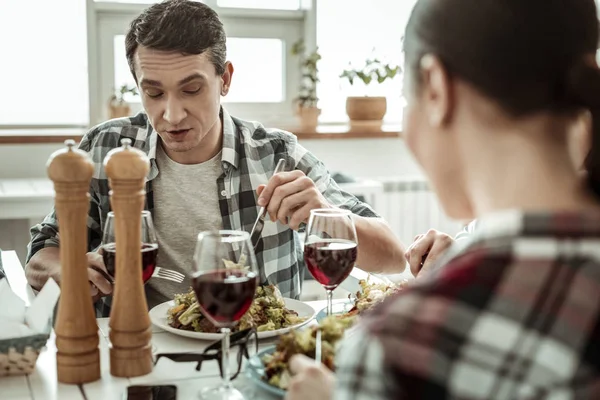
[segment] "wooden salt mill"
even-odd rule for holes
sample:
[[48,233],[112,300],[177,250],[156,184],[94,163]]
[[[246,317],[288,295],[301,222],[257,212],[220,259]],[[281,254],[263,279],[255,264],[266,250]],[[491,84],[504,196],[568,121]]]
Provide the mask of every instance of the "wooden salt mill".
[[57,376],[59,383],[80,384],[94,381],[100,379],[100,365],[98,329],[88,279],[86,254],[88,249],[87,234],[87,216],[90,205],[89,196],[90,181],[94,171],[94,166],[88,154],[83,151],[74,148],[75,144],[74,140],[66,140],[66,148],[53,153],[48,160],[47,169],[49,178],[54,182],[55,196],[55,207],[60,226],[61,291],[55,328],[57,353]]
[[152,371],[153,365],[151,346],[151,326],[142,278],[141,257],[141,215],[145,199],[145,179],[149,170],[149,158],[141,151],[131,147],[131,139],[121,139],[122,147],[111,150],[104,159],[104,165],[111,189],[110,195],[111,205],[115,215],[115,231],[116,251],[115,284],[109,324],[110,328],[109,336],[111,344],[110,349],[110,371],[113,376],[124,377],[133,377],[147,374]]

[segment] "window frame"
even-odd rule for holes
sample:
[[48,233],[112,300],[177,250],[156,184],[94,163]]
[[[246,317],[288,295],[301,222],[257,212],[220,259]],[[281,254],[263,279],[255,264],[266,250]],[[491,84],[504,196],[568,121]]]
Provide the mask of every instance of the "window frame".
[[[301,76],[299,64],[290,53],[291,45],[301,37],[316,38],[316,19],[311,16],[315,9],[311,4],[303,3],[304,10],[278,10],[227,8],[218,7],[215,0],[204,0],[205,3],[215,9],[223,21],[228,36],[243,38],[275,38],[283,41],[283,101],[278,103],[237,103],[223,102],[224,106],[234,115],[246,119],[258,120],[266,124],[279,124],[290,125],[294,119],[293,100],[296,95]],[[107,102],[111,95],[114,82],[114,35],[124,34],[131,20],[150,4],[121,3],[87,0],[88,54],[90,118],[90,125],[95,125],[107,119]],[[141,109],[141,102],[131,104],[133,112]],[[235,86],[235,73],[233,82]]]

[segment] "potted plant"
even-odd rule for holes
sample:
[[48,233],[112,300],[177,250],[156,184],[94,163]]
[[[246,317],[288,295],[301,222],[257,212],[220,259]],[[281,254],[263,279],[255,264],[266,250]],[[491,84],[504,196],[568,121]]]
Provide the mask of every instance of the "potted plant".
[[[379,59],[374,58],[365,60],[365,65],[360,69],[351,68],[343,71],[339,78],[348,80],[351,86],[360,80],[365,86],[381,84],[387,80],[396,77],[400,71],[400,67],[382,63]],[[387,111],[387,101],[385,96],[365,96],[348,96],[346,102],[346,111],[351,123],[354,121],[374,121],[380,124]]]
[[125,100],[125,96],[128,92],[134,96],[138,95],[137,87],[125,84],[120,87],[119,91],[115,91],[115,92],[111,97],[109,101],[109,119],[124,117],[131,115],[131,108],[129,104]]
[[317,50],[307,54],[305,43],[301,40],[292,45],[291,54],[300,57],[300,63],[302,72],[302,76],[299,94],[294,101],[295,105],[295,113],[298,117],[300,122],[300,128],[305,132],[314,132],[318,124],[318,118],[322,111],[317,107],[318,99],[316,92],[318,79],[318,69],[317,64],[321,57]]

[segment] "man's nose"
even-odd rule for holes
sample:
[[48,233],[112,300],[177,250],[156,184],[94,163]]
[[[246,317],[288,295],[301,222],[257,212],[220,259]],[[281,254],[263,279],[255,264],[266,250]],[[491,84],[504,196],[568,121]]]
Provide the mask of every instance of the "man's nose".
[[175,98],[167,99],[166,107],[164,112],[163,117],[171,126],[176,126],[182,122],[186,118],[187,114],[183,105],[179,100]]

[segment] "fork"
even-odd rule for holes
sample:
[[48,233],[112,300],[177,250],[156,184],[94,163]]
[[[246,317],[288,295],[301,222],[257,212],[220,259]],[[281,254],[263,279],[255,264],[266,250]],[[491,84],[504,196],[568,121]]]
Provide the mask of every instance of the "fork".
[[321,327],[318,327],[316,333],[315,355],[315,362],[320,365],[322,362],[322,332]]
[[[263,228],[264,228],[267,211],[267,206],[262,206],[259,211],[258,216],[256,220],[250,233],[250,240],[255,250],[261,237]],[[281,158],[278,162],[274,171],[273,175],[277,174],[284,171],[285,167],[285,159]]]
[[185,275],[173,270],[165,269],[160,267],[156,267],[152,275],[152,278],[159,278],[172,281],[178,283],[180,283],[184,281]]

